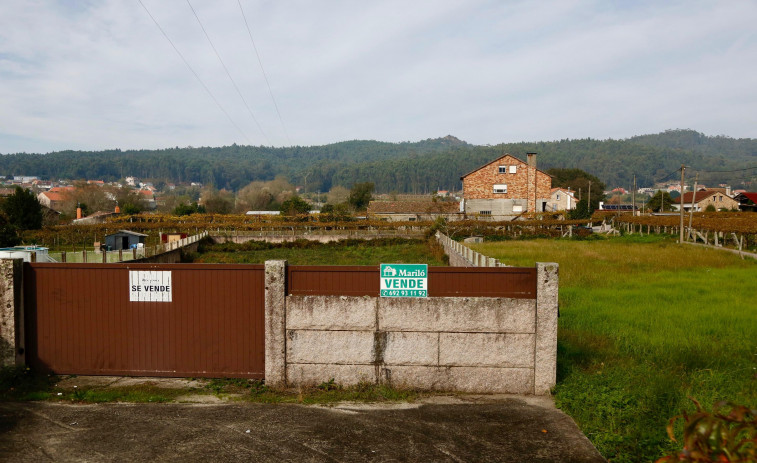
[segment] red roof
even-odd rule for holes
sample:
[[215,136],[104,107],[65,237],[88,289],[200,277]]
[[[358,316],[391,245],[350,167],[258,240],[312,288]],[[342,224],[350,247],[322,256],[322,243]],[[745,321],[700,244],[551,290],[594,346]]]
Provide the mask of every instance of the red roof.
[[738,195],[738,196],[742,196],[746,198],[756,204],[757,204],[757,192],[743,192]]
[[53,201],[63,201],[67,198],[64,195],[57,191],[51,191],[41,193],[44,195],[50,200]]
[[[691,204],[693,199],[696,200],[697,203],[705,199],[714,194],[719,193],[716,191],[699,191],[695,192],[689,192],[685,193],[681,198],[680,196],[672,201],[675,204],[680,204],[682,197],[685,204]],[[696,193],[696,196],[693,194]]]

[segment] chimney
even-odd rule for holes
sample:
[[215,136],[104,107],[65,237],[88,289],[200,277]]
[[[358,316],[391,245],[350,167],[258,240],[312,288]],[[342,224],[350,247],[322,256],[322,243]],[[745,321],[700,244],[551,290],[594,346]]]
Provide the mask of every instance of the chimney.
[[537,168],[536,167],[536,154],[538,153],[532,152],[528,152],[527,155],[527,162],[529,167]]
[[122,211],[120,211],[120,207],[117,205],[116,204],[114,212],[117,214],[118,214]]
[[77,219],[81,219],[82,217],[82,209],[81,207],[77,207],[76,212],[76,217]]
[[730,197],[732,196],[732,191],[730,186],[727,186],[726,189],[726,195]]

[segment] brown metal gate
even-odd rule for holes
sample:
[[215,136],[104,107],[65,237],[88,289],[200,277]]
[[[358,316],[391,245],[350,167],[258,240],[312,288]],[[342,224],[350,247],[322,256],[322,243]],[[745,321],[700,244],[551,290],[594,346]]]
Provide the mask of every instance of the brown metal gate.
[[[264,265],[132,264],[63,264],[33,263],[24,265],[24,292],[27,362],[36,368],[61,374],[132,375],[190,377],[231,377],[264,378]],[[171,302],[130,302],[130,271],[171,271]]]

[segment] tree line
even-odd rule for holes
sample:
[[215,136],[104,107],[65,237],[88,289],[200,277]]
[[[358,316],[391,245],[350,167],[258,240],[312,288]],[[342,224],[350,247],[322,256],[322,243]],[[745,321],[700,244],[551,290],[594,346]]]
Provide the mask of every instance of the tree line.
[[193,147],[150,150],[65,151],[46,154],[17,153],[0,156],[0,175],[37,175],[45,179],[98,179],[113,181],[129,176],[156,181],[180,183],[197,182],[234,192],[239,191],[252,181],[271,181],[280,175],[309,192],[325,192],[336,186],[350,187],[357,182],[374,182],[377,192],[430,193],[440,189],[459,189],[461,176],[506,153],[525,159],[525,152],[538,152],[538,167],[543,170],[554,168],[579,168],[597,177],[609,186],[631,187],[635,174],[638,186],[651,186],[659,180],[675,180],[674,172],[683,164],[701,172],[700,182],[713,185],[726,182],[736,186],[749,186],[753,179],[748,172],[714,172],[743,168],[754,164],[757,159],[757,140],[710,137],[690,130],[675,130],[653,135],[646,135],[623,140],[569,139],[545,142],[527,142],[482,146],[470,145],[451,136],[417,142],[390,143],[373,141],[350,141],[321,146],[276,148],[260,146]]

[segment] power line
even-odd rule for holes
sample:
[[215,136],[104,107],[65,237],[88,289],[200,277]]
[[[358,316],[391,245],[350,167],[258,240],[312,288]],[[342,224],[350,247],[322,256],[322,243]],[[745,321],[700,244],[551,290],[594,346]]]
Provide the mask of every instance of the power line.
[[745,171],[753,169],[757,169],[757,166],[752,166],[750,167],[742,168],[730,170],[709,170],[711,171],[703,170],[695,170],[696,172],[707,173],[721,173],[738,172]]
[[141,0],[137,0],[147,13],[163,35],[173,48],[182,60],[189,70],[195,77],[211,98],[219,108],[249,144],[251,144],[250,140],[237,124],[234,121],[228,113],[219,102],[210,90],[191,66],[173,42],[167,35],[163,29]]
[[195,10],[192,6],[189,0],[186,0],[188,4],[199,24],[210,45],[238,94],[261,133],[268,143],[271,144],[267,136],[249,106],[231,75],[228,69],[221,58],[218,52],[200,20],[200,19]]
[[681,169],[679,168],[676,169],[663,177],[653,181],[656,183],[664,181],[673,175],[679,173]]
[[271,98],[275,108],[283,130],[288,143],[291,145],[291,141],[288,134],[287,130],[275,99],[268,79],[255,43],[245,14],[240,0],[237,0],[251,42],[259,64]]

